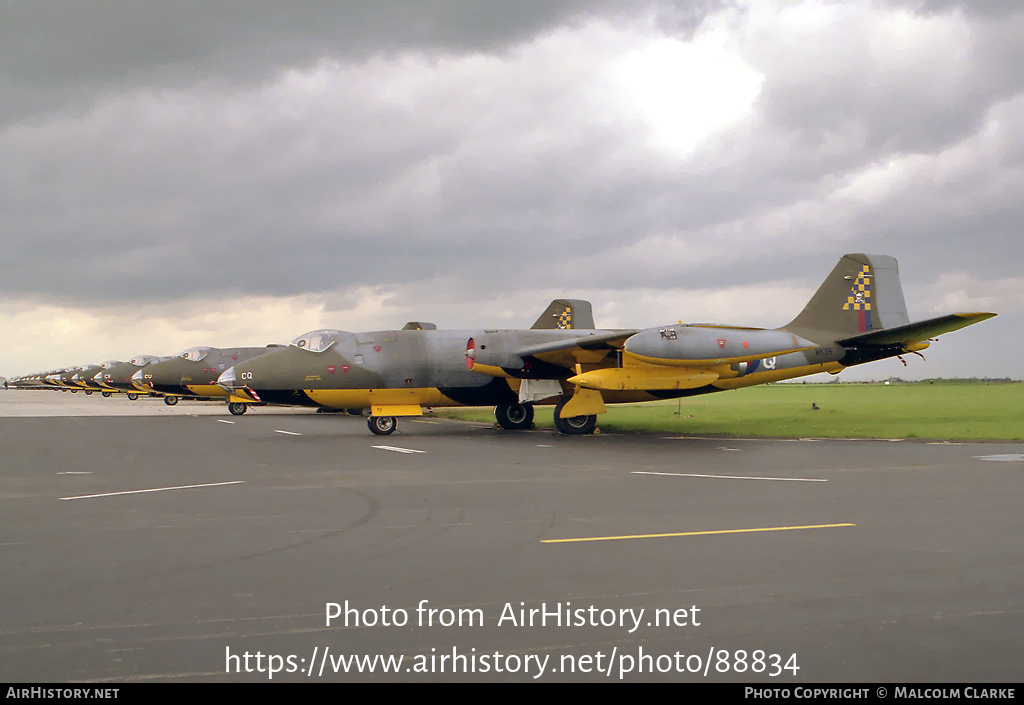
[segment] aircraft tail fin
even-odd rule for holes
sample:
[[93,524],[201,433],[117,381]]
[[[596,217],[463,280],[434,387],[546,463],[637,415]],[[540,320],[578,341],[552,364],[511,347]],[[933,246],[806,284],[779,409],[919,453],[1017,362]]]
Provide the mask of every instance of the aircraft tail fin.
[[533,325],[531,329],[595,329],[591,303],[585,300],[565,299],[555,299]]
[[895,259],[887,255],[845,254],[816,292],[800,314],[781,329],[819,343],[823,343],[877,331],[909,325],[909,319]]

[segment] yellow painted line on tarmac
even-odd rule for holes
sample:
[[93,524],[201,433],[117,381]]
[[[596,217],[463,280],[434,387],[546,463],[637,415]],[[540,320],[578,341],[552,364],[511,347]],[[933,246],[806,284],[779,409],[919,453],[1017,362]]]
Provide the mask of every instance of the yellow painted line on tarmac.
[[541,543],[564,543],[640,539],[727,534],[801,530],[846,527],[852,527],[857,525],[852,523],[835,524],[760,528],[671,533],[596,537],[542,540]]

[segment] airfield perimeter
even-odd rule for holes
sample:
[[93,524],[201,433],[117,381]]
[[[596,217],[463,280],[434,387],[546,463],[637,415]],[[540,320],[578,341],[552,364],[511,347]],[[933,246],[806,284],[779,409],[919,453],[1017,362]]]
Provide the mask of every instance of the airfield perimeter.
[[[744,681],[782,686],[798,682],[1019,682],[1024,623],[1024,542],[1024,444],[687,438],[656,434],[555,437],[549,431],[498,432],[485,425],[435,419],[403,420],[399,434],[373,437],[363,419],[298,410],[258,409],[234,418],[220,404],[91,398],[48,392],[0,391],[0,681],[266,681],[272,654],[281,659],[273,681],[440,680],[534,681],[556,681],[618,681],[627,657],[652,656],[658,673],[626,673],[623,680]],[[581,609],[585,624],[526,626],[499,619],[508,608],[541,609]],[[335,673],[329,655],[404,656],[399,673]],[[406,626],[344,626],[344,617],[325,624],[325,604],[347,602],[367,618],[409,614]],[[483,626],[436,626],[458,612],[482,616]],[[487,673],[450,672],[456,666],[487,655]],[[423,600],[434,613],[435,626],[420,626],[417,608]],[[674,617],[672,626],[652,626],[657,608]],[[591,625],[591,618],[611,615],[627,624]],[[433,673],[406,672],[418,657]],[[677,671],[698,664],[709,666],[707,675]]]

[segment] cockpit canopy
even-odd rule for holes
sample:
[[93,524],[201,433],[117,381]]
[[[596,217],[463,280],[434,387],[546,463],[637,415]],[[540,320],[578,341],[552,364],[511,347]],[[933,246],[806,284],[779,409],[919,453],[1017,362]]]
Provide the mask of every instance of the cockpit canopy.
[[141,367],[156,362],[160,359],[158,357],[151,355],[142,355],[132,359],[130,364]]
[[211,349],[210,347],[195,347],[182,352],[179,357],[189,361],[198,362],[204,359],[209,353]]
[[307,333],[293,340],[290,345],[315,353],[320,353],[325,351],[337,342],[339,336],[342,332],[338,330],[319,330]]

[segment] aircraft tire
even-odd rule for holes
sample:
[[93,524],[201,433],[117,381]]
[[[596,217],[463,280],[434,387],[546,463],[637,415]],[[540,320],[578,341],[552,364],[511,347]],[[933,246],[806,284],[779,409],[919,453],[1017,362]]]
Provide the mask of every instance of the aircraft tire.
[[397,427],[397,422],[396,417],[390,416],[382,417],[370,416],[367,421],[370,431],[376,435],[388,435],[394,432]]
[[106,398],[111,396],[112,394],[113,393],[108,391],[105,391],[101,392],[102,396]]
[[91,390],[86,390],[84,394],[88,396],[93,394],[93,391]]
[[229,402],[228,405],[228,410],[230,414],[238,416],[246,413],[248,406],[247,404],[240,402]]
[[136,401],[139,397],[139,393],[135,393],[129,392],[127,395],[128,400],[132,401]]
[[521,430],[527,430],[531,428],[533,422],[534,414],[533,406],[529,404],[515,403],[517,404],[502,404],[495,407],[494,412],[497,422],[501,428],[512,431]]
[[173,406],[177,404],[179,400],[177,396],[170,395],[164,397],[164,403],[169,406]]
[[592,434],[596,428],[597,420],[596,415],[584,415],[567,418],[560,418],[560,414],[561,410],[572,397],[565,397],[559,402],[555,408],[553,418],[556,429],[561,433],[565,435],[583,435]]

